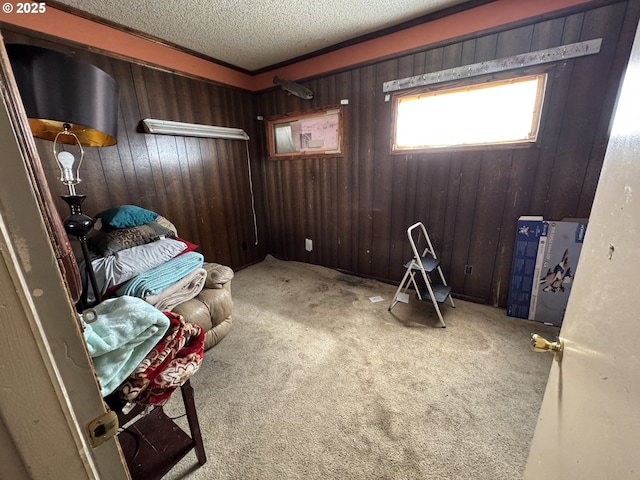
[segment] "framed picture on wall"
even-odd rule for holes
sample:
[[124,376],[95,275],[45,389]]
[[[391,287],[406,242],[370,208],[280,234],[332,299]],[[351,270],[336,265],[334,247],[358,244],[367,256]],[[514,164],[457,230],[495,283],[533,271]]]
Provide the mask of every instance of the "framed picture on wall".
[[343,114],[341,106],[334,106],[296,114],[291,114],[268,118],[266,124],[269,159],[293,159],[307,157],[331,157],[342,156],[343,148]]

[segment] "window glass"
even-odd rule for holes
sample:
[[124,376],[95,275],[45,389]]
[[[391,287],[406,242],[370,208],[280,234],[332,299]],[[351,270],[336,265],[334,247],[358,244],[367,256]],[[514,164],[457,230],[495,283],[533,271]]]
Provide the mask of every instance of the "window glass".
[[547,74],[525,77],[450,89],[395,96],[395,121],[393,151],[450,147],[462,147],[497,144],[531,143],[536,141],[538,133]]

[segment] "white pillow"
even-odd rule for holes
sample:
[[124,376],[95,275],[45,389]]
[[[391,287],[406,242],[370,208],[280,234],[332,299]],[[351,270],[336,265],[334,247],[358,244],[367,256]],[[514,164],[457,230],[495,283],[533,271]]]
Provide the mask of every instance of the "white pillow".
[[187,248],[186,243],[173,239],[165,238],[143,245],[135,246],[118,252],[112,255],[95,259],[92,263],[98,287],[102,294],[111,287],[125,282],[175,257]]

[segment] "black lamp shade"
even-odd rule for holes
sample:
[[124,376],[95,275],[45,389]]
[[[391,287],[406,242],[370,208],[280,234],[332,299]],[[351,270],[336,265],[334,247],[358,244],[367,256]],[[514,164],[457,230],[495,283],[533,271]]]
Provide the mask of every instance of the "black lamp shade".
[[[116,144],[119,92],[117,84],[111,76],[94,65],[82,62],[56,51],[29,45],[9,44],[6,46],[15,78],[34,136],[53,141],[58,133],[64,130],[64,124],[70,125],[70,129],[78,138],[81,144],[87,146],[108,146]],[[68,143],[76,143],[70,135],[61,135],[57,142]]]

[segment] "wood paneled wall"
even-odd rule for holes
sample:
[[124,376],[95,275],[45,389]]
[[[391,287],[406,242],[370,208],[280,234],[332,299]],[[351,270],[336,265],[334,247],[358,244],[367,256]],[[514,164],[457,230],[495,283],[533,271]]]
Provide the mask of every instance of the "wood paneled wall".
[[[90,214],[120,204],[135,204],[156,211],[174,222],[183,237],[199,244],[207,259],[237,268],[259,260],[269,253],[280,258],[312,263],[397,283],[401,279],[403,263],[411,257],[405,229],[415,221],[425,222],[442,260],[442,265],[456,295],[505,307],[516,222],[520,215],[541,215],[550,220],[588,217],[606,147],[610,121],[620,81],[640,14],[637,1],[601,2],[568,13],[541,18],[470,37],[310,80],[304,83],[316,93],[312,101],[301,100],[277,89],[255,94],[188,78],[87,51],[3,30],[5,41],[37,44],[71,53],[104,69],[117,79],[121,92],[117,146],[87,149],[80,192],[88,195],[84,209]],[[390,155],[391,102],[385,102],[381,84],[386,81],[600,37],[604,40],[600,54],[558,63],[551,68],[540,141],[538,148]],[[264,123],[255,119],[258,114],[266,117],[337,104],[348,98],[344,119],[345,155],[341,158],[271,161],[266,156]],[[256,246],[245,142],[146,135],[140,132],[140,119],[148,117],[244,128],[252,139],[249,143],[259,234]],[[52,159],[50,142],[37,142],[53,194],[63,194]],[[313,252],[306,252],[304,238],[313,239]],[[62,201],[57,206],[63,218],[68,212]],[[465,265],[473,266],[472,274],[465,274]]]
[[[350,101],[345,108],[345,157],[275,161],[262,157],[269,253],[281,258],[318,264],[398,283],[403,273],[402,266],[411,256],[405,228],[417,221],[424,222],[442,261],[442,267],[457,296],[506,307],[516,222],[520,215],[541,215],[550,220],[588,218],[608,138],[609,124],[621,76],[638,20],[638,7],[632,3],[620,2],[560,16],[541,18],[495,32],[491,32],[303,83],[316,93],[313,100],[305,101],[276,90],[261,94],[258,112],[264,117]],[[600,54],[556,63],[550,72],[539,147],[528,149],[488,150],[390,155],[391,102],[385,102],[382,82],[600,37],[604,40]],[[313,239],[313,252],[305,251],[304,238]],[[465,265],[472,265],[472,274],[465,274]]]
[[[120,103],[117,146],[86,149],[78,193],[87,195],[83,210],[90,215],[117,205],[134,204],[158,212],[175,224],[181,237],[198,244],[206,259],[236,268],[262,259],[266,252],[266,230],[259,228],[260,239],[255,238],[246,141],[241,141],[143,134],[140,123],[144,117],[243,128],[253,140],[256,136],[253,109],[254,94],[233,88],[224,87],[97,54],[4,30],[5,43],[24,43],[35,44],[75,55],[79,59],[97,65],[115,78],[120,88]],[[51,190],[55,196],[66,193],[57,178],[58,172],[53,159],[51,142],[36,140]],[[254,191],[259,217],[263,208],[261,183],[254,172]],[[253,141],[249,143],[252,168],[256,169],[261,157],[255,146],[261,143]],[[63,219],[68,215],[68,207],[59,199],[57,207]]]

